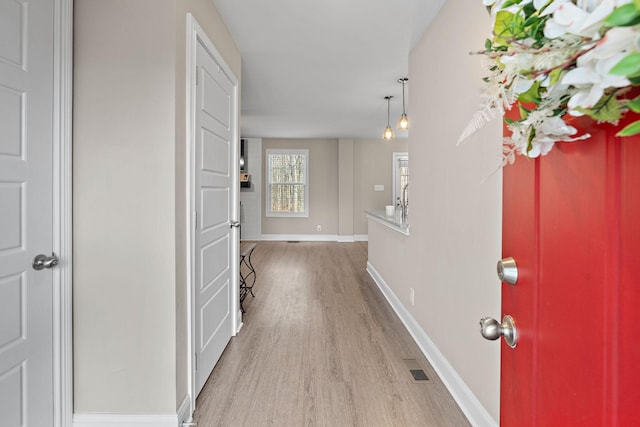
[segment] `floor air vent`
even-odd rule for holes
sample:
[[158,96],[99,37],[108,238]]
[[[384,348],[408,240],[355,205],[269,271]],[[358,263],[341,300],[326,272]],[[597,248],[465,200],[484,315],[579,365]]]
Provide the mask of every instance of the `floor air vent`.
[[412,376],[415,382],[421,382],[429,380],[426,374],[419,364],[416,359],[403,359],[404,362]]
[[300,243],[300,241],[297,241],[291,240],[286,243]]

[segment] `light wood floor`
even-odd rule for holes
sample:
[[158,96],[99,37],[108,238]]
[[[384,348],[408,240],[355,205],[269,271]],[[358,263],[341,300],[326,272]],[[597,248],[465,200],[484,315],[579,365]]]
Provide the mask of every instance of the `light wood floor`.
[[[361,426],[365,427],[426,426],[469,426],[466,419],[366,272],[367,243],[258,242],[252,258],[257,271],[255,298],[248,296],[245,305],[244,326],[238,335],[232,339],[197,400],[197,408],[194,419],[200,426]],[[427,382],[415,383],[403,359],[417,359],[429,378]]]

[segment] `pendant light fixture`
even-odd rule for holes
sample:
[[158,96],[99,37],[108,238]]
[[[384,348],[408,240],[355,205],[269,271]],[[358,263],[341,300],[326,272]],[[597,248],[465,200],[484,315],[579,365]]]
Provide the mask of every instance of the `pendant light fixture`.
[[390,100],[394,97],[392,96],[385,96],[388,105],[387,126],[383,133],[383,139],[387,140],[391,140],[394,139],[394,133],[391,127],[390,126]]
[[405,85],[408,81],[409,79],[405,77],[406,78],[402,78],[398,79],[398,82],[402,83],[402,91],[403,95],[402,99],[403,103],[403,107],[402,114],[398,121],[397,126],[398,130],[405,130],[409,129],[409,119],[405,111]]

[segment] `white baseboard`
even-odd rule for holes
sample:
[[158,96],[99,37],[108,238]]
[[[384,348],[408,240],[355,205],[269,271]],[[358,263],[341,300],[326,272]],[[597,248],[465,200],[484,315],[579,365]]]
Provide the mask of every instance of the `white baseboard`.
[[153,414],[73,414],[73,427],[179,427],[182,422],[178,418],[178,414],[169,414],[163,415]]
[[338,240],[338,236],[336,235],[321,234],[313,235],[308,235],[294,234],[290,235],[282,234],[262,234],[261,240],[268,241],[329,241],[334,242]]
[[471,424],[478,427],[498,427],[497,423],[465,383],[453,367],[401,302],[370,262],[367,262],[367,271],[400,319],[436,372]]
[[187,393],[182,402],[177,412],[178,422],[178,426],[181,426],[183,422],[190,420],[192,416],[194,411],[191,405],[191,399],[189,394]]
[[368,235],[338,235],[338,242],[343,243],[350,243],[362,241],[368,241]]
[[336,241],[342,243],[346,243],[362,241],[368,241],[368,235],[330,235],[326,234],[312,235],[306,235],[294,234],[290,235],[282,234],[262,234],[258,239],[245,239],[249,240],[278,241],[326,241],[331,242]]

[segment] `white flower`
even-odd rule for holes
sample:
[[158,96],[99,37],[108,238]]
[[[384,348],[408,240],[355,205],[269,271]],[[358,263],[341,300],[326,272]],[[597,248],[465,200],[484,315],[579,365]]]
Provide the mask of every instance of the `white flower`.
[[594,48],[582,56],[579,60],[582,61],[597,59],[606,59],[617,55],[620,53],[627,53],[633,51],[638,50],[637,42],[638,34],[636,29],[632,27],[613,27],[607,31],[601,40],[600,39]]
[[547,14],[552,10],[554,15],[546,22],[544,32],[546,38],[556,38],[568,33],[586,37],[597,40],[600,36],[599,32],[605,20],[615,8],[628,3],[633,0],[603,0],[579,1],[577,5],[568,0],[556,0],[543,12],[543,16]]
[[[563,141],[572,141],[577,139],[571,137],[577,133],[576,128],[567,124],[561,117],[553,116],[553,110],[533,110],[524,121],[509,124],[509,128],[512,133],[510,141],[513,144],[515,151],[530,158],[535,158],[541,155],[546,155],[553,147],[556,142]],[[532,140],[529,140],[533,128],[535,130],[535,134]]]
[[607,88],[618,88],[627,86],[631,83],[626,77],[609,74],[610,69],[614,66],[631,51],[637,50],[636,44],[637,36],[636,30],[630,27],[614,27],[609,30],[593,49],[580,57],[576,62],[576,68],[568,72],[562,79],[562,84],[575,86],[579,91],[571,97],[568,106],[572,115],[577,116],[583,115],[575,108],[592,108],[602,97]]
[[533,3],[536,10],[540,10],[544,5],[548,3],[549,0],[533,0]]
[[[540,16],[545,16],[554,13],[559,6],[565,3],[571,2],[569,1],[571,0],[553,0],[544,10],[541,14]],[[540,3],[544,3],[539,7],[535,6],[535,2],[534,5],[536,8],[536,10],[540,10],[541,8],[546,2],[545,3],[544,1]]]
[[553,17],[546,21],[544,32],[545,37],[552,39],[559,37],[567,33],[582,35],[579,31],[583,24],[589,17],[588,13],[571,2],[566,1],[559,5],[558,6],[553,14]]
[[542,122],[538,128],[538,132],[551,136],[555,137],[564,138],[568,136],[574,135],[578,132],[576,128],[567,124],[561,117],[555,116],[551,116],[553,117],[548,117]]
[[541,155],[545,155],[549,153],[553,147],[556,141],[550,138],[537,138],[532,141],[531,145],[531,149],[528,151],[519,150],[520,154],[524,155],[530,158],[536,158]]

